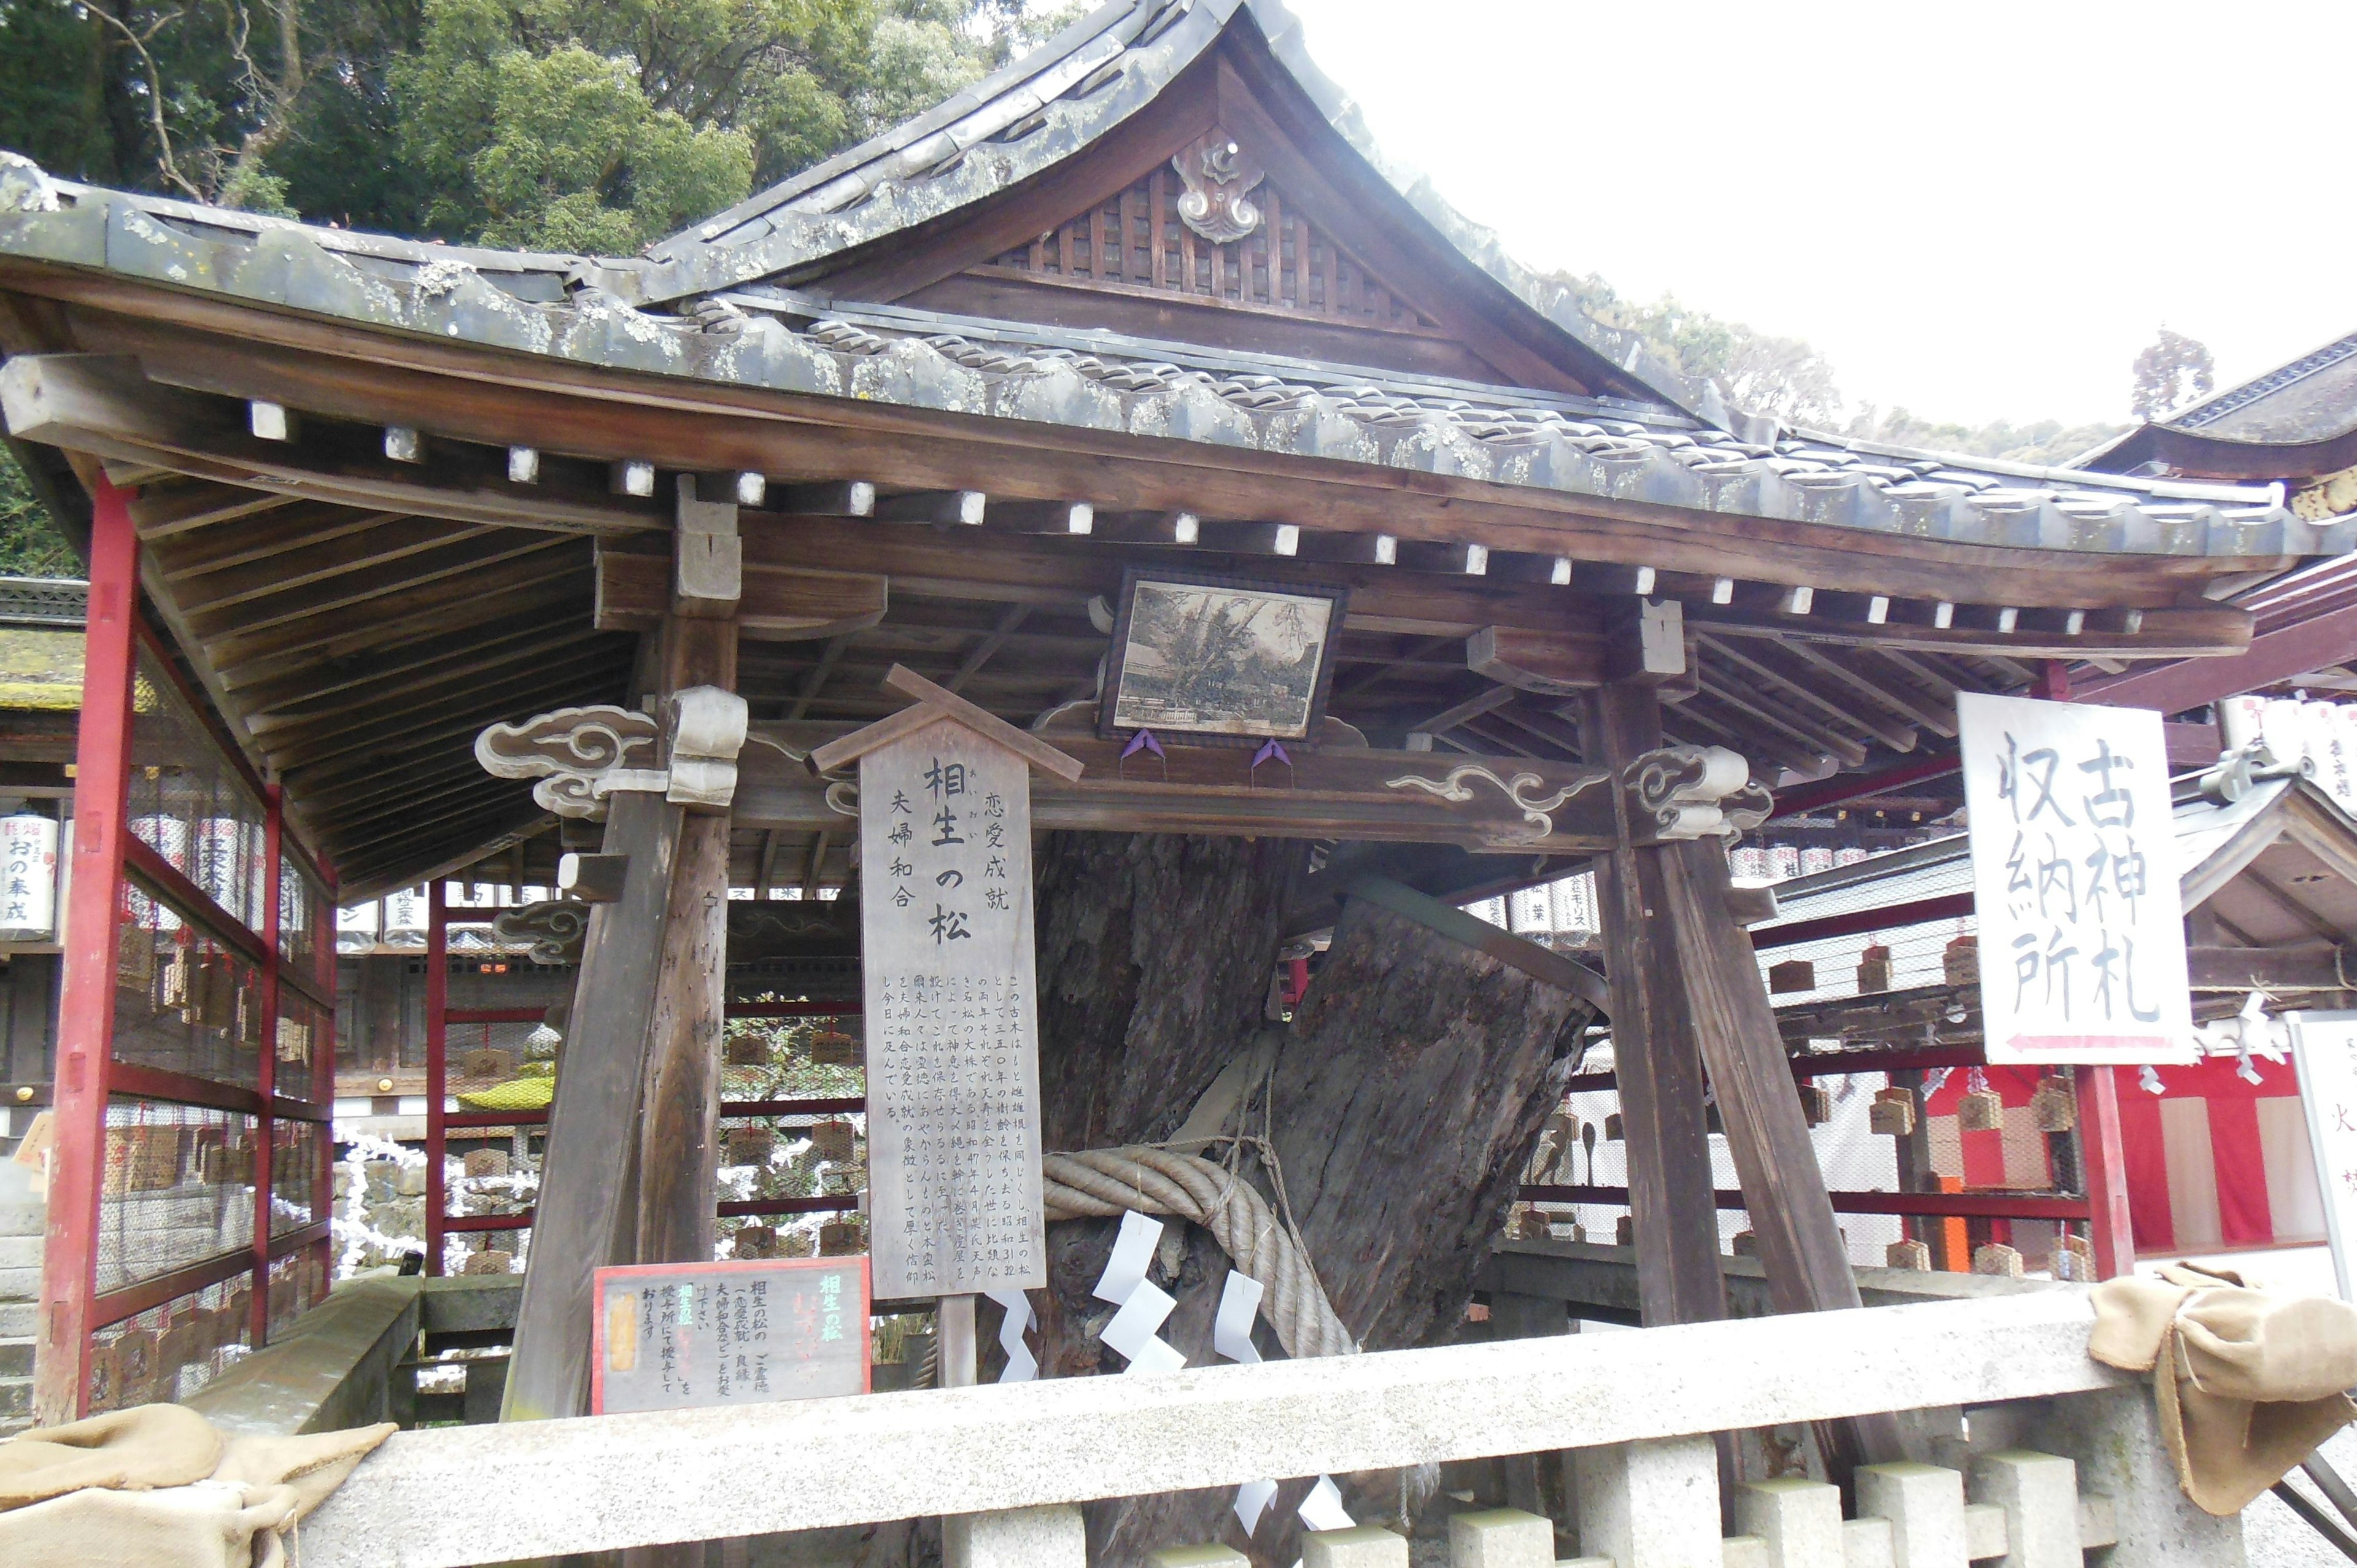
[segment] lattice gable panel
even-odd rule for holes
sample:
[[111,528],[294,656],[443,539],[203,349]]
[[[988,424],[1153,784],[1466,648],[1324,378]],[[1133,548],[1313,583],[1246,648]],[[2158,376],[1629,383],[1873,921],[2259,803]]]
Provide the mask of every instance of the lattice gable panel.
[[995,257],[974,272],[1132,293],[1180,296],[1193,302],[1268,309],[1334,324],[1436,337],[1443,335],[1439,323],[1353,255],[1346,245],[1251,163],[1249,152],[1215,131],[1134,184],[1105,196],[1026,244]]

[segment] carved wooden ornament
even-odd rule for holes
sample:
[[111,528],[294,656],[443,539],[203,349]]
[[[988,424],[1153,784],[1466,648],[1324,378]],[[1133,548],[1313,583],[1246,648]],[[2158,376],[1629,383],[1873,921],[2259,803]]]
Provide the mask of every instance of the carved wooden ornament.
[[1623,773],[1634,829],[1641,841],[1649,826],[1654,841],[1689,841],[1710,837],[1731,838],[1768,819],[1773,800],[1765,788],[1749,781],[1750,765],[1741,755],[1724,747],[1672,746],[1647,752],[1631,759]]
[[538,780],[533,790],[534,801],[559,817],[591,820],[604,815],[603,795],[617,788],[663,789],[664,775],[651,768],[628,767],[632,760],[654,763],[662,732],[650,715],[611,705],[563,708],[520,723],[493,725],[479,734],[475,747],[479,763],[495,778]]
[[1173,165],[1187,188],[1178,202],[1178,216],[1189,230],[1216,244],[1230,243],[1247,236],[1262,224],[1264,214],[1247,197],[1265,177],[1265,170],[1224,133],[1215,131],[1200,138],[1174,157]]
[[662,793],[673,803],[701,810],[726,810],[733,799],[749,714],[743,697],[714,686],[680,691],[668,702],[670,765],[666,769],[628,764],[654,761],[663,733],[653,717],[611,705],[560,709],[518,724],[493,725],[479,734],[475,746],[478,762],[495,778],[534,779],[534,801],[560,817],[594,820],[605,815],[605,797],[624,789]]
[[570,899],[544,901],[501,910],[492,918],[492,933],[501,943],[525,945],[525,956],[533,962],[546,964],[577,964],[584,947],[591,905]]

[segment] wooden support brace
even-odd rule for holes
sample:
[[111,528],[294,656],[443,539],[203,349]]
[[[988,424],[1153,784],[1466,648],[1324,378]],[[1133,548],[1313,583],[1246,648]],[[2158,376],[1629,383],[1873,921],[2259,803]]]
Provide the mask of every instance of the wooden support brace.
[[627,1203],[626,1176],[614,1153],[635,1145],[658,967],[670,916],[673,865],[685,814],[650,791],[624,791],[611,797],[604,853],[627,863],[619,898],[593,908],[569,1017],[565,1058],[551,1113],[550,1135],[501,1417],[505,1421],[564,1418],[587,1412],[593,1275],[637,1230],[635,1205]]
[[585,903],[612,903],[620,899],[628,868],[627,856],[603,854],[565,853],[560,858],[556,883],[561,891]]

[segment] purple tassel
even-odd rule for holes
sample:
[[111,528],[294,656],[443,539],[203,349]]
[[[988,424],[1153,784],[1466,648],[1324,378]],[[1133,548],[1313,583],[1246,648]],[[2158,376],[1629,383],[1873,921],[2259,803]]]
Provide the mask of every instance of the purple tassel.
[[1120,754],[1118,760],[1125,761],[1140,750],[1144,750],[1167,762],[1167,757],[1162,747],[1149,729],[1140,729],[1133,736]]

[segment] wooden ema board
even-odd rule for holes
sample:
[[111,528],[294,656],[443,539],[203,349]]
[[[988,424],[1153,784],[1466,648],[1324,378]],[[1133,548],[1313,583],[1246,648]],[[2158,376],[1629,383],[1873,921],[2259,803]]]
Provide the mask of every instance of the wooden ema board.
[[866,1258],[852,1257],[618,1266],[597,1270],[591,1413],[759,1403],[861,1394],[870,1390],[870,1294]]
[[863,959],[866,1030],[871,1249],[876,1287],[885,1297],[924,1297],[1045,1285],[1028,768],[1025,758],[946,717],[868,752],[859,759]]

